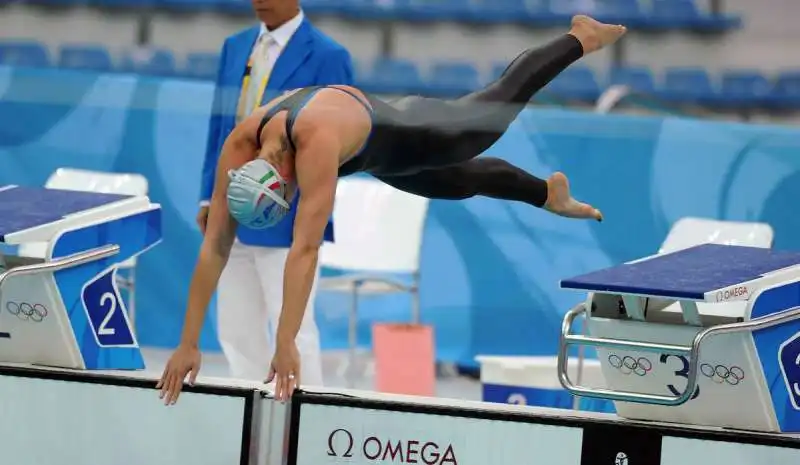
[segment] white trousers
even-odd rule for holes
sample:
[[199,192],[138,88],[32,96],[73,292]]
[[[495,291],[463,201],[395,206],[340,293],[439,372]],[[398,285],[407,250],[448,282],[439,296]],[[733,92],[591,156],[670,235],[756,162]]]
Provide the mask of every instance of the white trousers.
[[[237,241],[233,245],[229,259],[219,281],[217,297],[218,337],[225,356],[229,364],[231,376],[242,379],[262,381],[267,377],[274,352],[274,338],[282,308],[284,268],[289,248],[272,248],[248,246]],[[297,347],[301,357],[300,381],[302,385],[323,386],[319,332],[314,319],[314,302],[319,274],[317,270],[302,324],[296,339]]]

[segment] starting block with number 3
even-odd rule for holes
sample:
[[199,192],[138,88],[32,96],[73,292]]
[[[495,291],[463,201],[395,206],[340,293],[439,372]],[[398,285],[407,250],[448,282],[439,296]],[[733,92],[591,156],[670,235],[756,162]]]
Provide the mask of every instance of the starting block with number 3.
[[[562,385],[574,395],[615,400],[618,415],[628,418],[771,432],[800,432],[800,253],[774,251],[763,248],[707,244],[654,256],[562,281],[561,288],[588,291],[588,300],[568,312],[563,323],[559,357],[559,377]],[[602,388],[575,385],[568,374],[567,350],[570,345],[596,346],[605,382]],[[569,334],[573,321],[580,316],[586,317],[588,335]]]
[[115,278],[117,265],[148,250],[161,241],[161,208],[147,198],[50,189],[0,186],[0,241],[11,246],[32,243],[47,243],[44,259],[15,256],[5,256],[5,269],[0,269],[0,362],[27,363],[78,369],[143,369],[144,362]]

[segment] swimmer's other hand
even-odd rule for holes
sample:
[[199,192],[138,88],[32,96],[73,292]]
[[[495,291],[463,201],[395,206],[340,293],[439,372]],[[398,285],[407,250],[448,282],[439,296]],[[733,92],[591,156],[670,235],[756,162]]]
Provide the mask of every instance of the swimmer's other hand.
[[192,386],[195,382],[201,365],[201,355],[197,347],[185,345],[180,345],[172,355],[167,363],[161,378],[155,388],[160,390],[159,398],[164,400],[165,405],[174,405],[177,401],[182,389],[184,381],[188,374],[189,378],[188,384]]
[[556,172],[547,180],[548,190],[548,199],[544,206],[545,209],[560,216],[571,218],[588,219],[594,219],[600,222],[603,218],[602,213],[597,209],[588,204],[577,201],[571,196],[569,183],[564,173]]
[[196,218],[196,221],[203,235],[205,234],[208,219],[209,211],[209,206],[201,206]]

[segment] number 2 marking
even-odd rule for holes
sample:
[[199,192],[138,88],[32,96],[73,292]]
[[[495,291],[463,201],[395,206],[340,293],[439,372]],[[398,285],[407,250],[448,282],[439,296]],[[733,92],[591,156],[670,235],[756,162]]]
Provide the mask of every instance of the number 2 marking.
[[[661,354],[660,358],[660,362],[667,365],[669,357],[674,357],[680,359],[682,363],[682,368],[679,370],[674,372],[674,375],[688,380],[689,362],[686,357],[672,354]],[[682,393],[672,384],[668,384],[666,388],[674,395],[679,397]],[[700,390],[699,386],[696,386],[695,391],[690,399],[694,399],[699,396]]]
[[116,335],[115,328],[107,327],[116,310],[117,305],[115,296],[111,292],[107,292],[101,295],[99,304],[101,308],[104,308],[106,302],[110,302],[109,308],[98,329],[98,334],[105,336]]

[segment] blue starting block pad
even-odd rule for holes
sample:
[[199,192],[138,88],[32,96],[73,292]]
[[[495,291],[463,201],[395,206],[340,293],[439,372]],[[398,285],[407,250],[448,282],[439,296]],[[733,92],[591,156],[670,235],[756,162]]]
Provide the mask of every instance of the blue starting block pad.
[[0,242],[6,242],[6,236],[54,223],[71,215],[124,200],[130,197],[119,195],[107,194],[11,186],[0,187]]
[[19,246],[19,256],[5,256],[7,271],[0,270],[0,362],[27,363],[78,369],[142,369],[144,364],[129,314],[119,290],[116,277],[118,266],[149,250],[161,241],[161,208],[144,196],[130,196],[26,187],[0,186],[0,242]]
[[[717,293],[732,287],[756,281],[772,273],[791,267],[800,265],[800,253],[751,247],[706,244],[671,253],[659,255],[612,267],[561,281],[561,287],[567,289],[700,301],[734,300],[728,298],[721,299]],[[748,295],[741,295],[742,299],[735,300],[745,300]]]

